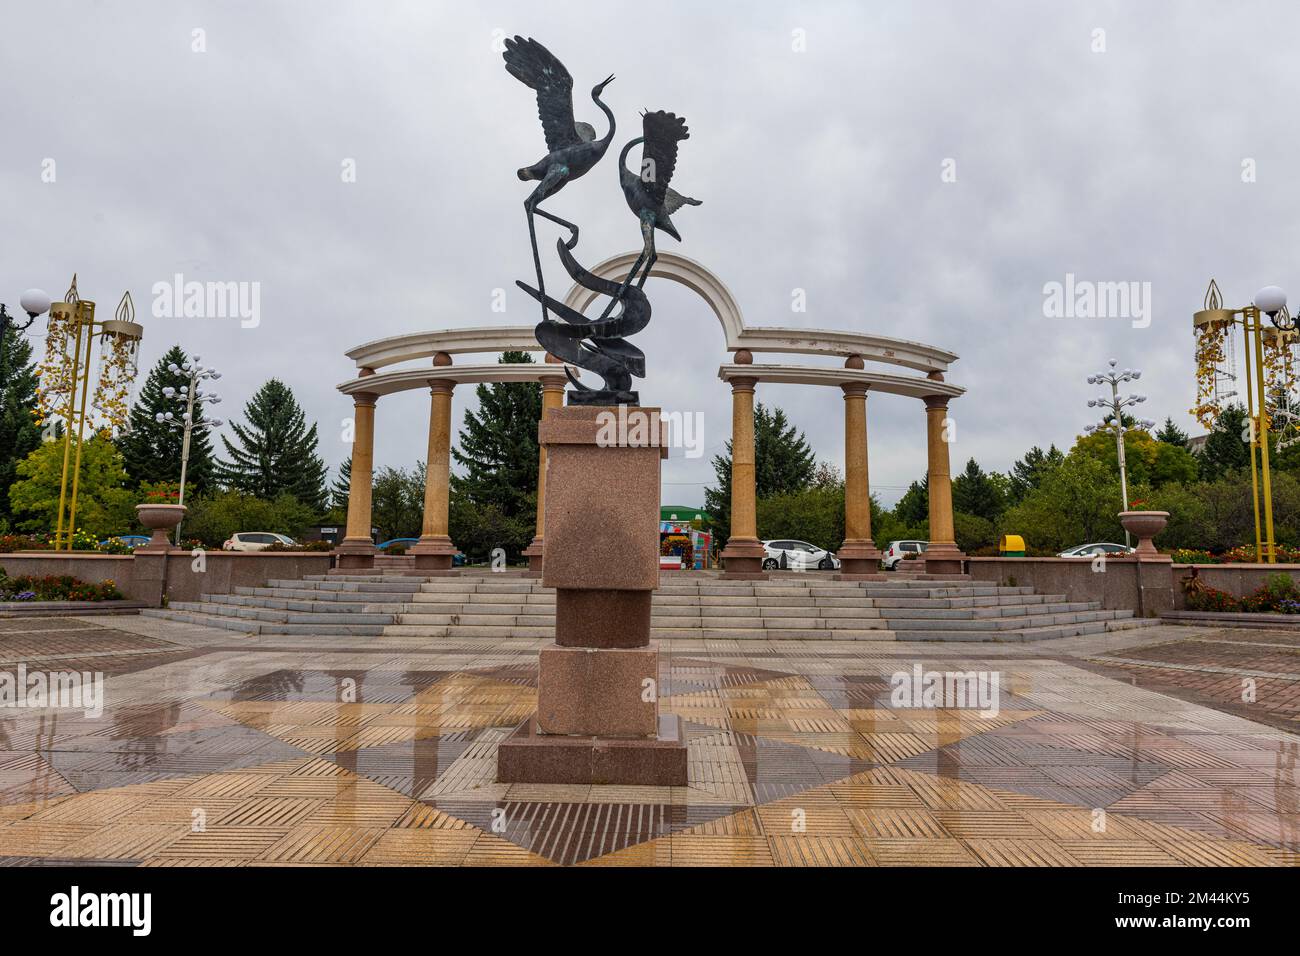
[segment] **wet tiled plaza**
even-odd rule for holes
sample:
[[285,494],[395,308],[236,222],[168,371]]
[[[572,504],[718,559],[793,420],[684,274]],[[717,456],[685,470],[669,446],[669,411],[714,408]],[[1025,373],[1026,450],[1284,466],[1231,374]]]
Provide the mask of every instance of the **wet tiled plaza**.
[[[689,786],[677,788],[496,784],[496,745],[534,711],[538,639],[440,641],[386,637],[254,637],[150,618],[0,620],[0,671],[102,671],[107,702],[98,717],[73,709],[0,709],[0,863],[146,865],[953,865],[1295,865],[1300,859],[1297,755],[1300,751],[1300,642],[1288,634],[1162,627],[1026,645],[840,642],[676,641],[662,645],[661,708],[684,717],[690,752]],[[890,679],[919,665],[923,672],[977,672],[998,676],[997,710],[897,705]]]

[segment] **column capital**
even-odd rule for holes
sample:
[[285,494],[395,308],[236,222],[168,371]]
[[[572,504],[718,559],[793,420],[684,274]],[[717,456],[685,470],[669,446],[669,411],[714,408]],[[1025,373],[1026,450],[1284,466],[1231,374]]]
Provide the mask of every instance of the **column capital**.
[[869,384],[861,382],[845,382],[840,385],[846,399],[853,397],[865,397],[869,389]]
[[543,391],[563,391],[567,382],[566,378],[550,377],[543,377],[540,382]]
[[428,382],[431,394],[452,394],[457,383],[453,380],[449,379],[430,379]]
[[733,392],[754,392],[759,378],[751,376],[736,376],[729,379]]
[[947,409],[950,401],[950,396],[944,395],[930,395],[924,397],[923,400],[927,409]]
[[365,392],[352,393],[352,397],[356,406],[363,406],[374,407],[379,397],[377,393]]

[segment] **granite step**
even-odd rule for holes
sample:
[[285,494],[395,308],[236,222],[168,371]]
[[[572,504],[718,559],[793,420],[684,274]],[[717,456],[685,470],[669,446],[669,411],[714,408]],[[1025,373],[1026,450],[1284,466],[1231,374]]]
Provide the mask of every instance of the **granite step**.
[[188,602],[178,601],[169,603],[169,608],[180,612],[201,613],[211,616],[230,617],[263,622],[320,625],[385,625],[393,622],[396,616],[391,614],[341,613],[302,613],[276,609],[207,602]]
[[271,622],[262,622],[241,618],[169,608],[148,608],[141,611],[142,616],[152,617],[230,630],[246,634],[292,634],[318,636],[378,636],[384,632],[384,627],[380,625],[302,624]]

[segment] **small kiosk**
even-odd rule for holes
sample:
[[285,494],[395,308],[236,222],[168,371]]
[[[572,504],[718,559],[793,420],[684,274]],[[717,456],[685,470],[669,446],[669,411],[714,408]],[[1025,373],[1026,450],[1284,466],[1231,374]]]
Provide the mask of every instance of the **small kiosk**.
[[711,532],[704,529],[711,519],[703,510],[673,506],[661,507],[660,533],[660,570],[702,570],[716,567],[716,561],[712,551],[713,540]]

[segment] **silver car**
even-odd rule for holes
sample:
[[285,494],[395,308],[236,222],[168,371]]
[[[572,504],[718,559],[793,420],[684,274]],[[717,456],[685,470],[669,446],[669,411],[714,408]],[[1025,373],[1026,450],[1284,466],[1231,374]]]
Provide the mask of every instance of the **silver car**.
[[283,534],[268,532],[240,532],[234,534],[222,544],[222,548],[226,551],[253,552],[264,550],[276,544],[280,544],[291,547],[297,544],[293,539]]
[[1059,553],[1057,557],[1066,558],[1088,558],[1100,555],[1124,555],[1133,553],[1135,549],[1121,544],[1103,542],[1080,545]]
[[920,540],[897,540],[891,542],[881,557],[881,563],[884,568],[891,571],[896,569],[900,563],[910,555],[915,557],[925,553],[928,547],[928,542]]
[[782,555],[785,555],[785,570],[839,570],[841,565],[839,560],[833,553],[817,547],[807,542],[790,539],[762,541],[766,553],[761,567],[765,570],[776,570],[782,567]]

